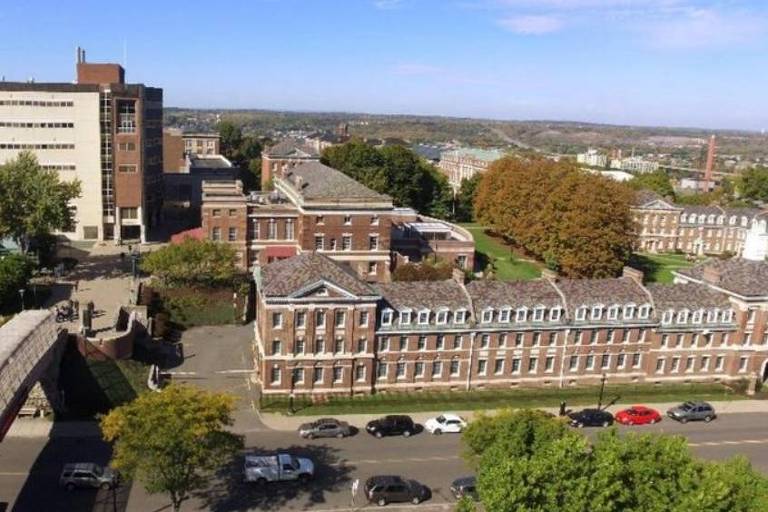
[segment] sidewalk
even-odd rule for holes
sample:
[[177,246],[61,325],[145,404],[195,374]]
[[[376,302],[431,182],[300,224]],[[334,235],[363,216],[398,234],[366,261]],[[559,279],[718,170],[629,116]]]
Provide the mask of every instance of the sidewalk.
[[[716,401],[710,402],[718,414],[751,413],[768,413],[768,400],[734,400],[732,401]],[[330,415],[314,416],[289,416],[273,413],[259,413],[260,418],[264,425],[272,430],[289,431],[297,430],[299,425]],[[365,414],[338,415],[334,418],[347,422],[351,425],[361,428],[368,422],[386,415],[382,413]],[[440,411],[408,413],[416,423],[422,424],[428,419],[439,415]],[[442,411],[456,413],[470,421],[479,413],[494,414],[498,409],[490,410],[456,411]],[[660,411],[663,415],[671,407],[677,406],[681,402],[667,403],[643,404]],[[628,407],[633,404],[619,404],[607,408],[610,412],[615,413],[620,410]],[[540,409],[557,415],[560,409],[556,408],[542,408]],[[569,407],[578,410],[584,406]]]
[[17,418],[14,422],[6,435],[7,438],[38,438],[43,437],[47,438],[66,437],[101,437],[101,432],[97,423],[93,421],[63,421],[55,422],[49,418]]

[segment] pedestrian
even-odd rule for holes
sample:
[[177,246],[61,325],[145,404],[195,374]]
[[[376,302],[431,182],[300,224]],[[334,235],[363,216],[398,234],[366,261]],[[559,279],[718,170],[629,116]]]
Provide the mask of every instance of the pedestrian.
[[79,288],[79,280],[76,280],[74,285],[74,289],[75,293],[77,293]]
[[355,479],[352,483],[351,490],[351,504],[352,506],[356,506],[356,502],[355,501],[359,486],[359,479]]
[[565,401],[561,401],[560,403],[559,416],[565,416],[566,414],[566,403]]

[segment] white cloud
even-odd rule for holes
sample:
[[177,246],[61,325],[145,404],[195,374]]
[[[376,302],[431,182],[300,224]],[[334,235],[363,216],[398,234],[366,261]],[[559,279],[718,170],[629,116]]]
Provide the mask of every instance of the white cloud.
[[563,27],[563,23],[559,18],[548,15],[525,15],[521,16],[513,16],[504,18],[498,21],[499,25],[508,30],[519,34],[530,35],[539,35],[558,31]]
[[764,34],[768,28],[768,21],[763,17],[736,12],[723,12],[710,9],[691,9],[677,16],[664,19],[660,19],[645,26],[638,26],[634,28],[647,38],[648,43],[652,46],[662,48],[685,49],[725,46],[753,41],[759,36]]
[[402,4],[404,0],[374,0],[373,4],[377,9],[386,10],[394,9],[398,7]]

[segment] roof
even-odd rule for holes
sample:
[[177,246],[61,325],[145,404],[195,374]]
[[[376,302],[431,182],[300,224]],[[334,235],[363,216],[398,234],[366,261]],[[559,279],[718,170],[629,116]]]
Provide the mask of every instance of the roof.
[[428,309],[434,311],[444,308],[452,310],[465,309],[469,310],[470,306],[467,296],[459,283],[450,279],[439,281],[419,281],[409,282],[403,281],[374,285],[381,295],[391,307],[399,311],[408,309],[415,310]]
[[391,197],[374,191],[341,172],[316,161],[308,161],[294,167],[285,172],[284,178],[294,189],[298,191],[305,200],[327,200],[336,201],[343,200],[357,202],[391,202]]
[[473,304],[478,312],[488,308],[495,308],[510,307],[514,309],[521,307],[533,308],[540,305],[550,308],[562,304],[561,296],[550,282],[543,279],[528,281],[504,281],[476,280],[467,284],[467,290],[472,298]]
[[732,293],[747,297],[768,296],[768,261],[755,261],[735,258],[727,260],[708,260],[691,268],[675,270],[676,274],[713,285]]
[[442,158],[453,156],[463,158],[472,158],[483,161],[490,162],[497,160],[505,156],[505,152],[497,149],[464,148],[460,148],[453,150],[441,153]]
[[375,290],[369,285],[352,273],[351,269],[340,264],[323,255],[312,252],[308,252],[269,264],[264,267],[262,273],[262,288],[264,295],[274,297],[286,297],[296,293],[307,287],[320,282],[326,282],[358,296],[376,296]]
[[613,304],[626,304],[630,303],[641,304],[649,302],[649,297],[641,286],[631,278],[625,277],[617,278],[589,279],[562,279],[557,282],[557,286],[565,295],[570,314],[582,305],[587,306],[602,304],[607,306]]
[[303,139],[289,137],[266,149],[263,153],[270,157],[299,157],[319,159],[319,153],[314,145]]
[[730,307],[730,303],[726,294],[717,291],[705,285],[696,283],[662,284],[660,283],[651,283],[645,286],[653,297],[655,307],[657,311],[661,311],[669,309],[688,309],[723,308]]
[[199,169],[231,169],[233,166],[230,161],[221,155],[201,156],[189,155],[190,164],[190,168]]

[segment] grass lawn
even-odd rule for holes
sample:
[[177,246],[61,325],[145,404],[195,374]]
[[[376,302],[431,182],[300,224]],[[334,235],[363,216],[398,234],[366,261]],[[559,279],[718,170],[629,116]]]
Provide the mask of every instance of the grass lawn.
[[523,260],[515,256],[507,245],[501,239],[489,236],[486,232],[484,227],[475,223],[468,223],[460,225],[470,231],[475,240],[477,254],[480,259],[490,263],[492,262],[497,270],[497,277],[502,280],[530,280],[540,277],[540,265],[532,262]]
[[672,283],[673,279],[672,271],[693,266],[697,262],[687,260],[685,255],[672,253],[655,254],[645,253],[634,253],[630,260],[630,266],[644,271],[646,282]]
[[[464,391],[422,392],[381,394],[353,397],[330,397],[327,402],[314,404],[301,398],[296,398],[294,405],[297,415],[321,415],[375,413],[381,414],[402,412],[453,411],[488,409],[507,407],[519,408],[530,407],[557,407],[563,399],[570,406],[597,404],[598,386],[572,388],[531,388]],[[719,384],[683,384],[665,385],[640,384],[636,385],[606,385],[604,403],[619,395],[621,404],[673,402],[695,399],[712,401],[745,399],[747,397]],[[288,398],[272,398],[264,397],[261,410],[265,412],[288,413]]]

